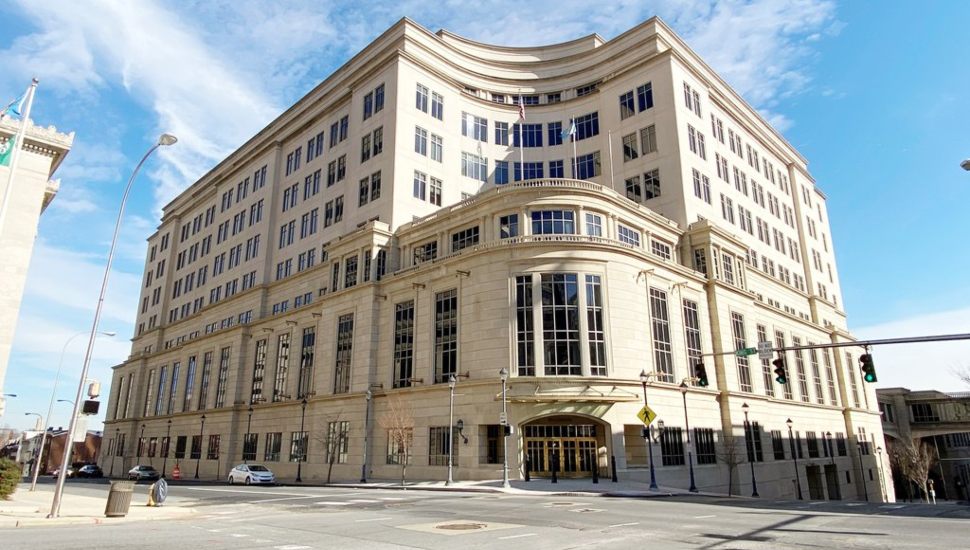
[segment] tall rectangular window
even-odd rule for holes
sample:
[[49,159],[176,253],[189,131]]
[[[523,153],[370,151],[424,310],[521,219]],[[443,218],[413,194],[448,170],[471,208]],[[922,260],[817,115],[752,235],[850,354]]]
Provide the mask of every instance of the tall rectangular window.
[[206,458],[209,460],[218,460],[220,456],[220,450],[221,436],[218,434],[210,434],[208,440],[207,454]]
[[428,111],[428,99],[429,91],[427,87],[417,83],[416,88],[416,108],[421,111],[427,113]]
[[327,438],[326,442],[327,446],[327,453],[326,460],[327,464],[341,464],[346,463],[348,458],[349,438],[349,421],[332,421],[328,423]]
[[[746,342],[744,322],[744,317],[739,313],[731,312],[732,330],[732,335],[734,342],[734,349],[738,350],[746,347]],[[740,388],[743,392],[751,392],[752,388],[748,357],[736,357]]]
[[230,347],[222,347],[220,354],[220,362],[217,380],[215,408],[222,408],[225,404],[225,398],[230,358]]
[[301,343],[301,358],[297,393],[297,397],[301,398],[309,394],[312,388],[315,339],[315,327],[308,327],[303,329]]
[[578,179],[590,179],[601,175],[601,163],[599,150],[594,152],[576,157],[573,164],[573,178]]
[[772,430],[770,433],[772,442],[773,452],[773,458],[776,460],[785,460],[784,440],[783,439],[780,430]]
[[167,414],[173,414],[175,407],[176,396],[180,370],[180,362],[173,362],[171,381],[169,391],[169,397],[167,403]]
[[682,429],[678,427],[667,427],[665,426],[660,435],[661,442],[662,464],[665,466],[681,466],[685,464],[683,437]]
[[650,82],[638,87],[637,90],[638,107],[641,112],[653,107],[652,83]]
[[654,288],[649,289],[653,348],[654,346],[654,370],[659,373],[658,379],[663,382],[673,383],[674,375],[672,359],[672,350],[669,323],[667,292]]
[[644,200],[656,198],[661,196],[659,169],[655,169],[643,174],[644,180]]
[[701,362],[702,346],[699,313],[697,302],[686,299],[682,299],[685,331],[685,343],[687,354],[689,367]]
[[243,442],[242,459],[245,461],[255,461],[257,456],[258,434],[254,433],[245,433]]
[[639,155],[637,143],[637,135],[633,133],[622,137],[622,142],[623,160],[626,162],[637,159]]
[[535,376],[535,360],[534,356],[535,338],[534,330],[532,276],[528,275],[516,276],[516,323],[517,375],[522,376]]
[[164,400],[166,394],[167,372],[167,366],[162,366],[159,372],[158,385],[155,397],[154,412],[156,416],[162,413]]
[[545,374],[549,376],[582,375],[580,344],[580,318],[577,274],[568,273],[541,274],[542,321],[543,329]]
[[448,381],[449,376],[458,372],[457,338],[458,332],[458,303],[457,288],[435,294],[435,324],[434,361],[435,383],[443,383]]
[[443,120],[443,97],[437,93],[432,92],[432,96],[431,113],[433,117],[439,120]]
[[823,348],[822,353],[825,366],[827,382],[828,382],[829,404],[837,406],[839,404],[836,384],[836,380],[831,357],[829,350],[824,350]]
[[[824,404],[824,393],[819,361],[818,358],[818,350],[814,349],[809,349],[809,356],[812,372],[816,401],[817,404]],[[810,341],[808,345],[813,345]]]
[[620,119],[622,120],[630,117],[636,114],[633,91],[631,90],[619,96],[619,105]]
[[657,152],[657,141],[655,125],[652,124],[640,130],[640,152],[644,155],[651,153]]
[[291,432],[291,441],[289,457],[289,462],[306,462],[307,458],[307,454],[308,432],[304,431]]
[[410,387],[413,374],[414,311],[414,301],[410,300],[395,305],[394,334],[394,350],[393,354],[394,376],[393,387]]
[[449,445],[451,449],[452,462],[457,461],[460,447],[457,444],[454,435],[455,428],[450,429],[446,426],[442,427],[429,427],[429,465],[434,466],[444,466],[448,464],[449,452]]
[[694,443],[696,451],[698,464],[716,464],[716,450],[714,434],[714,430],[710,428],[694,428]]
[[196,460],[201,459],[202,451],[202,435],[193,435],[192,438],[190,454],[190,459]]
[[250,405],[264,400],[263,395],[263,382],[265,374],[267,343],[267,339],[263,339],[256,342],[254,367],[251,391]]
[[603,315],[603,306],[601,290],[601,277],[597,275],[586,275],[586,304],[587,330],[589,349],[590,376],[607,376],[607,364],[605,334]]
[[341,315],[338,319],[334,383],[334,394],[348,393],[350,389],[352,358],[353,332],[354,324],[354,314]]
[[577,130],[573,136],[573,141],[578,141],[599,135],[599,127],[598,112],[595,112],[577,117],[573,120]]
[[[795,356],[796,373],[799,384],[800,397],[801,401],[806,402],[810,401],[809,387],[807,381],[803,350],[797,350],[793,352]],[[793,336],[792,341],[794,346],[801,346],[801,339]]]
[[845,361],[846,369],[849,374],[850,387],[854,405],[856,408],[860,408],[860,401],[858,387],[855,364],[852,356],[849,352],[845,352]]
[[267,462],[279,462],[281,449],[282,436],[282,432],[271,432],[266,434],[264,446],[264,456],[263,460]]
[[272,398],[272,402],[279,402],[290,397],[285,394],[289,359],[290,333],[279,334],[277,341],[277,357],[274,381],[274,386]]
[[197,405],[197,410],[205,410],[207,407],[209,382],[210,383],[212,359],[212,352],[205,352],[203,359],[198,406]]

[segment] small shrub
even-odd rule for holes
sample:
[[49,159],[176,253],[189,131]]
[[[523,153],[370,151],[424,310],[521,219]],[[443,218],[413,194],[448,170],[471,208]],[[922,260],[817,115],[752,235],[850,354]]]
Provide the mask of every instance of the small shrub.
[[21,468],[17,463],[9,459],[0,459],[0,499],[7,500],[13,494],[21,480]]

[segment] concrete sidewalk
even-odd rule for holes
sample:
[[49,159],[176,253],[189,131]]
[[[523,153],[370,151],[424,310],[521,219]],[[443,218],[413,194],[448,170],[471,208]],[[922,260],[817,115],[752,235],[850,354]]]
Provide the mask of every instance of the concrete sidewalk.
[[629,481],[613,482],[606,478],[595,484],[589,479],[560,479],[556,484],[546,477],[529,481],[511,480],[509,488],[503,488],[501,480],[473,481],[456,481],[448,485],[443,481],[408,481],[406,486],[402,486],[399,480],[373,480],[366,483],[331,483],[329,487],[397,489],[439,491],[479,492],[496,493],[524,496],[571,496],[653,498],[694,495],[715,496],[725,496],[712,493],[692,493],[682,488],[660,487],[656,490],[650,490],[649,484]]
[[66,485],[62,498],[59,518],[47,519],[53,497],[54,489],[53,485],[38,485],[34,492],[29,492],[29,483],[22,483],[9,500],[0,500],[0,529],[21,527],[89,524],[109,524],[134,521],[169,519],[179,519],[194,514],[195,510],[187,505],[189,501],[170,497],[161,507],[146,507],[148,496],[148,485],[136,485],[127,517],[119,518],[106,518],[104,514],[107,497],[107,489],[101,496],[79,495],[71,485]]

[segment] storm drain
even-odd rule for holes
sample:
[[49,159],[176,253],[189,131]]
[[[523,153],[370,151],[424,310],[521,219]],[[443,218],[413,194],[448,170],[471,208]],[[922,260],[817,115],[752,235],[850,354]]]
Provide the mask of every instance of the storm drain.
[[451,523],[447,524],[437,525],[434,527],[437,529],[455,531],[465,531],[483,529],[487,527],[487,524],[481,523]]

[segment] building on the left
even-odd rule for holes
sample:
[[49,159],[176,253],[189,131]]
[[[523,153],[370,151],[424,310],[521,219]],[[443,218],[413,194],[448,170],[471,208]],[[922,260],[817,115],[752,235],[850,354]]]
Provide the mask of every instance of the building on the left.
[[[40,216],[53,200],[59,188],[59,182],[52,178],[73,145],[74,133],[66,134],[59,132],[53,126],[39,127],[28,120],[23,146],[13,179],[5,217],[0,232],[0,341],[0,417],[4,409],[5,380],[20,307],[37,232]],[[0,122],[0,147],[9,144],[17,132],[21,121],[4,117]],[[7,192],[10,166],[0,164],[0,198]]]

